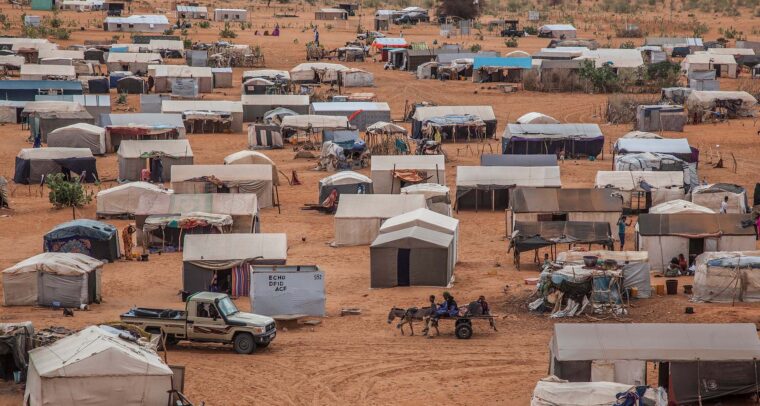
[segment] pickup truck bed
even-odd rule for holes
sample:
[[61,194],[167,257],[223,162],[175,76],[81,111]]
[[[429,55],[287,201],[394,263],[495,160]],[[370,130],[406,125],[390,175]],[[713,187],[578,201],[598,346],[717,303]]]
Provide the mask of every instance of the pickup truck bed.
[[186,311],[170,309],[162,309],[144,308],[136,307],[121,315],[122,318],[129,318],[156,319],[176,321],[182,321],[186,319],[187,315]]

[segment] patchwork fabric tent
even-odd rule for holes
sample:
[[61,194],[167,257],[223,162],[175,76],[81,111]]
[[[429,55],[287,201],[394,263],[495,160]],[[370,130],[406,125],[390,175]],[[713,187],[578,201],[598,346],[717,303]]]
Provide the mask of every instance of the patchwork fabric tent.
[[753,96],[746,92],[742,91],[692,91],[687,98],[685,105],[690,114],[700,111],[711,111],[721,106],[728,107],[728,116],[750,116],[754,110],[754,106],[757,105],[757,100]]
[[426,208],[425,198],[419,195],[357,194],[355,195],[345,195],[341,198],[334,218],[335,224],[335,240],[333,244],[340,246],[363,245],[371,244],[376,237],[383,222],[392,217],[420,208]]
[[558,166],[557,154],[540,154],[530,155],[508,154],[482,154],[480,158],[480,166],[497,166],[520,167],[539,167]]
[[611,189],[577,188],[579,189],[517,187],[513,191],[507,215],[507,235],[511,235],[511,229],[516,221],[600,221],[609,223],[610,229],[614,229],[622,212],[622,198],[617,190]]
[[730,303],[739,302],[760,302],[760,251],[740,251],[738,252],[714,252],[704,253],[697,257],[695,262],[696,268],[694,279],[694,293],[692,300],[700,302]]
[[[570,398],[575,406],[594,406],[610,404],[617,401],[617,394],[626,392],[630,390],[632,386],[613,382],[570,382],[558,378],[553,375],[538,381],[533,391],[530,406],[565,406]],[[644,398],[651,400],[645,396]]]
[[248,129],[248,142],[249,148],[256,149],[278,149],[283,148],[283,138],[280,125],[271,125],[249,124]]
[[96,198],[97,209],[96,211],[98,218],[115,217],[127,217],[134,216],[138,208],[138,204],[143,196],[147,196],[151,201],[155,200],[157,195],[168,195],[172,193],[156,185],[146,182],[130,182],[107,189],[102,190],[97,193]]
[[338,71],[350,70],[349,68],[343,65],[339,64],[316,62],[309,62],[305,63],[301,63],[290,70],[290,79],[294,82],[319,83],[333,83],[338,81]]
[[106,154],[105,129],[88,123],[78,123],[67,126],[58,128],[48,133],[47,140],[48,147],[89,148],[94,155],[101,155]]
[[[556,323],[550,345],[550,374],[575,382],[587,382],[598,379],[636,385],[645,385],[647,361],[655,362],[659,373],[658,385],[668,389],[668,401],[680,404],[713,401],[726,396],[755,393],[758,384],[756,359],[760,356],[760,344],[754,324],[735,324],[635,323]],[[704,390],[703,382],[711,382],[711,390]]]
[[496,166],[458,166],[456,182],[456,209],[473,207],[477,210],[482,202],[484,207],[491,207],[492,211],[498,208],[507,208],[510,200],[510,189],[520,186],[527,187],[556,188],[561,187],[559,166],[543,167],[512,167],[508,168]]
[[436,183],[442,185],[446,184],[445,169],[445,159],[443,155],[372,155],[370,163],[370,171],[375,193],[390,194],[397,193],[405,186],[418,183]]
[[131,113],[127,114],[105,114],[101,116],[101,123],[106,129],[106,145],[109,152],[116,152],[122,140],[130,139],[135,140],[144,140],[148,139],[157,140],[179,139],[186,138],[186,130],[181,114],[153,113]]
[[229,155],[224,158],[224,164],[227,165],[254,164],[270,165],[272,168],[272,177],[274,186],[279,186],[279,178],[277,166],[269,157],[262,153],[257,151],[243,150],[244,151],[239,151]]
[[95,158],[89,148],[71,148],[50,147],[46,148],[30,148],[22,149],[17,156],[15,162],[14,182],[21,184],[39,183],[43,176],[59,173],[66,173],[79,175],[83,182],[95,182],[98,177]]
[[623,206],[634,210],[641,209],[646,209],[654,205],[673,200],[685,198],[684,179],[684,172],[666,171],[597,171],[595,184],[596,188],[611,188],[618,189],[623,197]]
[[604,135],[597,124],[524,124],[508,123],[502,138],[502,152],[512,154],[558,154],[561,150],[569,157],[597,156],[603,153]]
[[320,317],[325,316],[325,307],[326,297],[324,272],[314,265],[290,265],[280,266],[256,265],[251,267],[250,291],[251,309],[257,314],[272,316],[293,315],[302,315]]
[[183,165],[173,166],[171,175],[172,183],[172,189],[178,194],[213,193],[256,193],[259,208],[266,208],[278,205],[275,194],[276,189],[273,185],[271,165],[251,164],[243,164],[239,165]]
[[173,373],[156,352],[144,345],[120,337],[119,330],[103,327],[90,326],[70,336],[63,338],[48,346],[36,348],[29,353],[30,361],[23,404],[33,406],[51,405],[70,406],[88,404],[113,404],[134,405],[143,404],[162,405],[169,404]]
[[694,163],[698,162],[699,155],[698,151],[689,145],[688,139],[684,138],[678,139],[653,139],[631,138],[620,138],[615,143],[613,152],[613,156],[640,153],[652,153],[669,154],[689,163]]
[[379,234],[384,234],[412,227],[419,227],[453,236],[452,247],[454,255],[453,262],[456,265],[458,254],[459,226],[459,220],[449,216],[437,213],[428,209],[416,209],[390,218],[383,223],[379,230]]
[[224,234],[189,235],[185,237],[183,256],[183,290],[189,293],[212,290],[212,282],[216,280],[215,291],[225,292],[233,296],[248,296],[250,292],[250,265],[256,264],[271,265],[285,265],[287,258],[287,239],[285,234],[233,234]]
[[697,172],[697,162],[690,163],[673,155],[658,153],[645,152],[643,153],[633,153],[622,155],[618,155],[614,157],[614,169],[621,172],[630,171],[683,171],[684,175],[684,184],[689,186],[690,188],[698,186],[700,182]]
[[118,150],[119,180],[135,181],[143,179],[143,170],[148,170],[150,181],[162,183],[171,179],[171,168],[176,165],[193,165],[194,156],[189,141],[185,139],[177,140],[125,140],[121,142]]
[[742,186],[733,184],[721,183],[715,184],[696,186],[691,192],[691,201],[696,204],[707,207],[716,212],[720,212],[720,207],[725,197],[728,197],[728,213],[746,213],[750,211],[746,190]]
[[188,212],[177,214],[164,214],[148,215],[144,220],[138,236],[144,248],[159,248],[163,251],[170,247],[169,252],[183,249],[183,240],[187,235],[210,234],[223,234],[230,233],[233,222],[231,215],[199,212]]
[[726,251],[746,251],[755,249],[756,230],[750,216],[745,214],[710,214],[677,213],[673,214],[643,214],[638,217],[636,243],[637,249],[649,252],[650,262],[652,269],[660,271],[665,269],[672,258],[682,254],[692,263],[697,256],[705,252]]
[[118,231],[114,226],[93,220],[79,219],[63,223],[56,226],[44,235],[44,248],[45,252],[79,253],[88,255],[94,258],[112,262],[119,258]]
[[418,184],[415,184],[401,188],[400,194],[416,194],[423,195],[427,202],[427,207],[434,212],[447,216],[451,216],[452,212],[451,207],[450,188],[445,186],[434,183],[422,183]]
[[251,233],[258,232],[259,227],[257,198],[255,194],[243,193],[178,194],[163,193],[161,194],[150,194],[141,196],[135,211],[135,222],[137,229],[137,243],[142,244],[146,235],[143,232],[143,227],[148,217],[175,214],[206,213],[216,215],[222,215],[231,216],[232,224],[229,230],[233,233]]
[[350,171],[342,171],[321,179],[318,186],[319,191],[318,196],[318,203],[324,202],[333,190],[337,190],[339,196],[345,194],[373,194],[373,181],[369,178],[356,172]]
[[492,106],[421,106],[415,108],[414,113],[411,117],[412,121],[412,128],[411,137],[417,139],[422,138],[423,123],[437,117],[452,116],[462,116],[469,115],[477,117],[485,123],[486,127],[484,136],[490,138],[494,136],[496,131],[497,121]]
[[370,247],[370,288],[385,288],[399,286],[448,286],[452,281],[455,259],[452,235],[425,228],[415,226],[392,231],[378,235]]
[[101,299],[101,273],[103,262],[81,253],[55,253],[48,252],[36,255],[2,271],[4,305],[45,306],[78,307],[82,304],[99,303]]
[[369,125],[373,124],[380,121],[391,122],[391,112],[388,103],[368,102],[315,102],[311,104],[310,113],[314,115],[329,116],[337,116],[346,117],[351,125],[355,127],[360,131],[365,131]]
[[592,250],[590,251],[565,251],[558,254],[555,262],[565,264],[585,266],[583,256],[594,256],[603,261],[608,259],[616,261],[618,265],[622,265],[623,281],[623,289],[634,287],[638,290],[637,298],[650,298],[652,293],[651,280],[648,252],[642,251],[622,251]]

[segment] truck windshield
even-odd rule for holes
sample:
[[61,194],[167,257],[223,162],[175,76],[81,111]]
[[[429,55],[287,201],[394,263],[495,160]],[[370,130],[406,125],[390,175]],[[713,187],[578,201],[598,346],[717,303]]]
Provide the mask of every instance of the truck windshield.
[[220,311],[220,313],[226,317],[235,314],[239,311],[229,297],[226,297],[218,301],[217,305]]

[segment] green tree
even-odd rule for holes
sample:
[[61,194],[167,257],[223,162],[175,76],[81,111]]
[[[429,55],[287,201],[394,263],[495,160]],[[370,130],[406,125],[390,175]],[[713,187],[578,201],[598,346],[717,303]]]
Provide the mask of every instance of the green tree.
[[618,78],[610,63],[606,63],[599,67],[595,67],[594,61],[590,60],[583,60],[579,74],[582,79],[588,80],[592,85],[594,90],[603,93],[609,93],[619,89],[619,83]]
[[50,190],[49,195],[49,200],[56,209],[61,209],[71,207],[72,211],[72,217],[76,219],[76,208],[80,208],[91,202],[92,198],[92,194],[87,194],[79,178],[72,180],[66,180],[62,173],[47,176],[45,181]]

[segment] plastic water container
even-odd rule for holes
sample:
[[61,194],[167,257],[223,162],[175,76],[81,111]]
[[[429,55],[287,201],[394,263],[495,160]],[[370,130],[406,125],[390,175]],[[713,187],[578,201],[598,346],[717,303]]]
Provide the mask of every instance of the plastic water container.
[[676,295],[677,293],[678,284],[678,280],[676,279],[669,279],[665,281],[667,295]]

